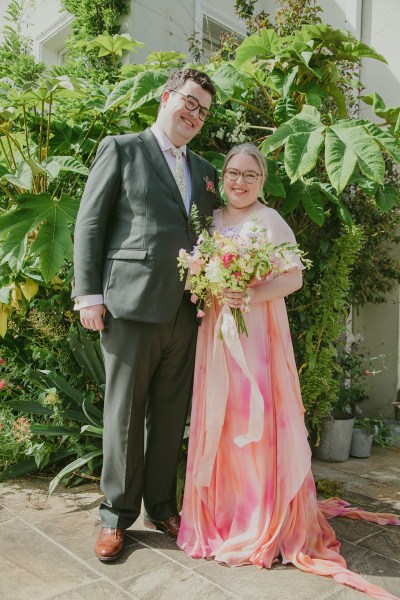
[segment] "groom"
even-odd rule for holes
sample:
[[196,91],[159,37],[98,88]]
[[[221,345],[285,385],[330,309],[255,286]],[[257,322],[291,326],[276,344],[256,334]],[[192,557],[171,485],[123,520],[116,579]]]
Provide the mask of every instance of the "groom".
[[[186,145],[200,131],[208,114],[215,91],[214,85],[206,74],[197,70],[188,69],[172,73],[165,86],[156,123],[142,133],[108,137],[101,142],[86,185],[75,228],[75,280],[73,294],[83,327],[100,332],[106,375],[103,446],[104,456],[101,485],[105,498],[100,507],[102,526],[96,541],[95,552],[101,561],[116,560],[123,550],[124,532],[139,516],[143,497],[146,514],[145,525],[177,537],[180,521],[176,505],[176,467],[191,391],[197,330],[196,310],[178,275],[177,258],[180,248],[190,251],[196,241],[189,217],[191,208],[195,203],[201,220],[211,215],[218,193],[217,172],[212,165],[188,149]],[[144,422],[147,430],[146,450],[144,453]]]

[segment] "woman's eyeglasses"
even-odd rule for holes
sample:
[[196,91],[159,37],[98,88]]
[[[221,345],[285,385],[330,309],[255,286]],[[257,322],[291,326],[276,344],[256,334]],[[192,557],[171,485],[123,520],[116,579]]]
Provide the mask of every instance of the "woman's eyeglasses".
[[262,174],[254,171],[249,170],[242,172],[236,169],[229,168],[224,171],[225,175],[229,181],[236,181],[241,175],[244,180],[247,184],[254,184],[257,180]]
[[209,114],[209,109],[200,105],[199,101],[193,96],[189,94],[184,94],[176,90],[170,90],[170,91],[178,94],[185,98],[185,107],[191,112],[193,112],[199,108],[199,118],[202,122],[206,119]]

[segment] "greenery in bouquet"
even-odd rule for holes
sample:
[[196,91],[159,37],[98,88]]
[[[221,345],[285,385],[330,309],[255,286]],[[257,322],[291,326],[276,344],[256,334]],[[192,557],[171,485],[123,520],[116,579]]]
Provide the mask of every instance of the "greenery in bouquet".
[[[178,262],[181,280],[186,277],[186,270],[193,301],[202,300],[210,307],[213,297],[223,304],[225,289],[246,292],[249,286],[271,279],[294,266],[293,259],[294,255],[304,255],[296,245],[288,243],[276,245],[268,241],[266,237],[266,230],[254,218],[243,226],[239,233],[235,227],[228,227],[222,230],[210,233],[205,229],[199,236],[197,242],[190,254],[184,248],[179,251]],[[239,333],[247,334],[243,313],[249,312],[249,297],[246,295],[241,307],[231,309]],[[204,311],[198,310],[198,317],[204,316]]]

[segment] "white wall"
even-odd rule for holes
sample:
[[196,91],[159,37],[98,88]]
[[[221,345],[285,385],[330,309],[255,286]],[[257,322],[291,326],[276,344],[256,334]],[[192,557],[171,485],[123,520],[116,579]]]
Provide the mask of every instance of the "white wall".
[[[35,2],[27,2],[26,9],[23,16],[22,33],[33,39],[33,53],[36,60],[45,62],[47,64],[59,64],[61,59],[62,52],[65,47],[65,43],[70,31],[71,16],[63,10],[60,0],[35,0]],[[10,0],[2,0],[0,7],[0,29],[7,23],[4,18],[5,12]],[[3,35],[0,30],[0,40]]]

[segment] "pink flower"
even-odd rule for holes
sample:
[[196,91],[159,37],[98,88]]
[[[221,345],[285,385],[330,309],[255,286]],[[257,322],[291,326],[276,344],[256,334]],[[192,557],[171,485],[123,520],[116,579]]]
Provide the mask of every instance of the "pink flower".
[[367,376],[372,374],[370,370],[366,369],[365,369],[363,373]]
[[3,358],[0,357],[0,365],[4,364],[4,362],[5,362]]
[[4,427],[2,423],[0,421],[0,429],[2,429]]
[[227,254],[222,255],[221,259],[223,264],[225,268],[229,268],[230,265],[235,255],[231,253],[227,253]]
[[206,185],[206,189],[208,192],[215,193],[215,189],[214,184],[207,176],[204,178]]
[[189,268],[189,273],[192,275],[198,275],[201,273],[204,263],[204,259],[195,259],[194,261],[190,263]]
[[194,294],[192,294],[190,299],[193,304],[197,304],[196,303],[198,299],[198,296]]
[[197,312],[197,317],[200,318],[204,317],[205,316],[205,312],[203,310],[199,309]]
[[1,380],[0,381],[0,389],[4,389],[7,385],[7,381],[3,379]]

